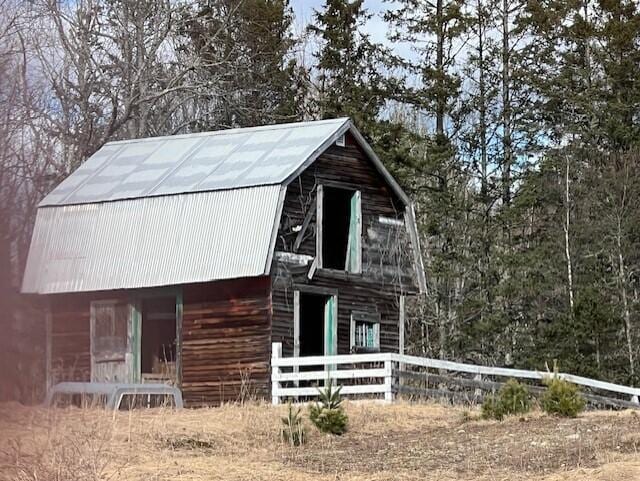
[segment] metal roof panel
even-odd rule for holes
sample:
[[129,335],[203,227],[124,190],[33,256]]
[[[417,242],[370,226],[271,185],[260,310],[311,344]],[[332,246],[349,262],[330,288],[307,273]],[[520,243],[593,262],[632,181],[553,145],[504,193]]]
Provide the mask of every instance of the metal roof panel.
[[341,119],[285,124],[184,135],[107,143],[41,201],[40,206],[80,204],[164,195],[240,188],[250,186],[280,184],[312,158],[350,120]]
[[39,208],[23,282],[23,292],[43,294],[150,287],[263,275],[268,273],[268,264],[274,227],[279,223],[279,205],[282,201],[281,186],[272,185],[237,189],[123,200],[122,201]]

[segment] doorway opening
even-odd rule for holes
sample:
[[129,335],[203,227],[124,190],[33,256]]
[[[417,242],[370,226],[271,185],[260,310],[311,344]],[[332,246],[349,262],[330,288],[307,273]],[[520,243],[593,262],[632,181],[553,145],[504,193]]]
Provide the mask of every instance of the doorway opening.
[[333,294],[314,293],[295,291],[298,299],[297,318],[294,330],[295,343],[298,347],[297,356],[320,356],[333,355],[337,353],[337,296]]
[[325,308],[328,296],[318,295],[300,292],[300,310],[299,312],[300,326],[299,338],[300,344],[299,356],[323,356],[325,347]]
[[169,381],[175,383],[176,377],[176,297],[155,297],[143,300],[142,307],[141,359],[140,360],[142,379],[163,382]]

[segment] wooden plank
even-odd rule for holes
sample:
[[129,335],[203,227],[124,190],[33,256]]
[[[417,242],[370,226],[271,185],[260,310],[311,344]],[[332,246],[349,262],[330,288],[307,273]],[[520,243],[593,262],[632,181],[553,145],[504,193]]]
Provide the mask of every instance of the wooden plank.
[[373,354],[356,354],[346,355],[324,356],[308,356],[296,358],[282,358],[277,360],[277,367],[283,367],[323,365],[353,364],[364,363],[392,361],[394,355],[391,353],[377,353]]
[[275,255],[276,260],[301,266],[305,266],[312,262],[314,258],[308,255],[277,251]]
[[405,296],[401,295],[399,298],[399,349],[398,351],[400,355],[404,355],[405,347]]
[[316,210],[316,203],[317,201],[315,197],[308,209],[303,221],[301,228],[297,235],[292,249],[295,254],[298,250],[299,249],[305,234],[314,215]]
[[541,372],[507,368],[481,366],[441,360],[404,355],[396,355],[395,361],[416,366],[460,372],[488,375],[522,378],[533,379],[545,379],[550,374]]
[[[341,394],[345,395],[354,394],[385,394],[385,386],[382,384],[371,384],[369,385],[362,385],[342,386]],[[281,397],[310,396],[317,396],[319,393],[318,388],[312,387],[306,388],[279,388],[275,391],[275,395]]]
[[[470,389],[474,389],[478,388],[487,391],[497,392],[507,383],[501,382],[473,379],[466,379],[433,374],[396,371],[396,375],[401,379],[409,379],[427,384],[451,384]],[[582,392],[581,394],[589,403],[597,405],[610,406],[618,408],[639,408],[637,404],[630,401],[589,393]],[[405,386],[409,388],[404,391],[413,394],[421,394],[427,397],[435,395],[443,397],[446,393],[457,394],[453,391],[445,389],[438,389],[412,385],[401,384],[399,390],[401,393]],[[546,391],[546,387],[540,386],[526,385],[527,390],[531,393],[538,395],[542,394]],[[480,399],[484,396],[477,396],[473,395],[472,398]]]
[[[314,263],[317,267],[322,268],[323,264],[322,248],[323,230],[323,196],[324,196],[322,183],[317,186],[316,203],[316,254]],[[308,277],[311,279],[313,276]]]
[[355,268],[354,273],[358,274],[362,273],[362,234],[363,230],[362,207],[362,195],[360,190],[355,191],[356,205],[356,264]]
[[298,359],[300,352],[300,291],[296,290],[294,293],[294,357]]
[[46,391],[48,393],[53,384],[52,361],[52,321],[51,304],[49,299],[47,299],[45,310],[45,327],[46,331],[45,335],[46,349],[45,355],[46,371]]
[[558,377],[575,384],[603,390],[636,396],[640,396],[640,388],[636,388],[586,378],[569,374],[559,373]]
[[182,388],[183,358],[182,352],[183,346],[183,325],[184,309],[183,292],[181,287],[176,295],[176,369],[176,383],[178,388]]
[[319,261],[320,263],[319,257],[316,256],[311,264],[311,265],[307,274],[307,276],[308,280],[312,280],[318,267]]
[[373,368],[369,369],[334,370],[328,371],[309,371],[285,373],[274,374],[272,377],[273,380],[282,382],[287,381],[324,381],[328,379],[351,379],[374,378],[381,378],[387,376],[387,371],[383,368]]
[[[404,356],[396,355],[396,361],[416,366],[453,371],[495,376],[509,377],[542,380],[553,376],[552,373],[507,368],[491,367],[466,364],[454,362],[403,355]],[[640,388],[637,388],[615,384],[562,373],[558,373],[557,376],[575,384],[608,391],[631,395],[640,395]]]

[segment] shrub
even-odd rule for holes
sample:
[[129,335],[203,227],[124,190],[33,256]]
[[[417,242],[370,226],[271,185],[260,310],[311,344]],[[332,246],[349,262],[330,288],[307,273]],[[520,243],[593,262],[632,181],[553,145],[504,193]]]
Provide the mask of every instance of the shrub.
[[485,419],[492,419],[501,420],[507,415],[524,414],[530,410],[529,395],[527,388],[525,386],[514,379],[510,379],[500,390],[497,395],[491,395],[486,397],[482,405],[482,417]]
[[504,412],[498,396],[493,394],[486,396],[481,407],[482,415],[482,419],[495,419],[501,421],[504,416]]
[[288,443],[292,446],[301,446],[306,441],[304,426],[302,421],[301,408],[295,408],[289,403],[287,416],[281,418],[283,426],[281,431],[281,435],[284,442]]
[[341,404],[342,400],[340,394],[341,388],[334,389],[331,381],[329,380],[326,386],[323,390],[319,390],[319,401],[311,405],[309,411],[309,416],[312,423],[322,432],[336,435],[340,435],[346,432],[348,419]]
[[541,406],[544,411],[549,414],[565,417],[575,417],[584,410],[586,404],[577,386],[557,377],[553,377],[545,381],[547,388],[541,398]]
[[509,379],[505,385],[501,389],[499,393],[501,402],[505,415],[510,415],[523,414],[529,412],[530,408],[529,398],[529,394],[526,386],[513,379]]

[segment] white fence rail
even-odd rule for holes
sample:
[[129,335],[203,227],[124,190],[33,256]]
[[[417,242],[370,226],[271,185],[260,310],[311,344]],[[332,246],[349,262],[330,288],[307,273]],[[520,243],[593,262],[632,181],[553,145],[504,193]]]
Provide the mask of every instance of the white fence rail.
[[[342,388],[341,393],[347,395],[383,395],[385,401],[393,401],[398,383],[398,367],[401,372],[408,367],[436,369],[440,371],[446,371],[487,376],[540,380],[550,377],[553,373],[475,365],[390,353],[338,355],[332,356],[282,357],[282,343],[273,343],[271,364],[272,370],[272,404],[279,404],[285,398],[312,397],[318,395],[318,388],[311,386],[300,387],[301,383],[320,385],[329,378]],[[581,386],[630,397],[630,402],[637,404],[640,397],[640,388],[631,387],[582,377],[559,372],[556,376]],[[345,384],[340,381],[362,379],[368,384]],[[309,371],[300,371],[300,367],[317,367],[322,369]]]

